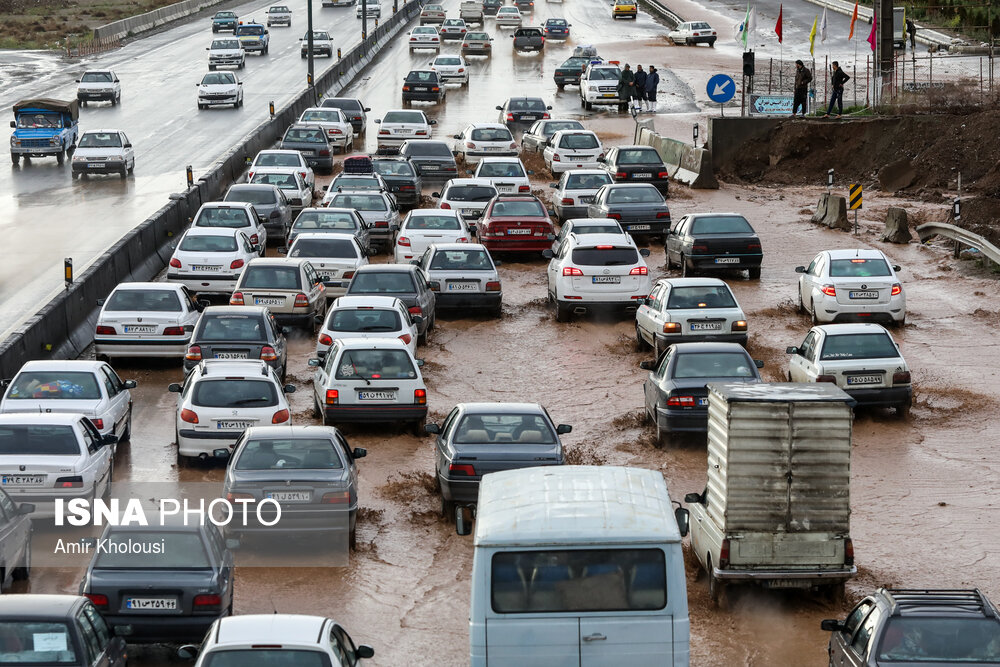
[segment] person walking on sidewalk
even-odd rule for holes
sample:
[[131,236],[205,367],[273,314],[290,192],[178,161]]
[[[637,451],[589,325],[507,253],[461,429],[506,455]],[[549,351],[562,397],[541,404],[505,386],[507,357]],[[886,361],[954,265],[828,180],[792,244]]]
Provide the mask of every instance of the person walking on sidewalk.
[[656,112],[657,103],[656,99],[657,87],[660,79],[657,71],[655,67],[650,65],[646,79],[645,90],[645,96],[648,106],[647,111],[654,113]]
[[808,88],[812,80],[812,76],[810,70],[805,67],[802,60],[796,60],[795,64],[796,70],[794,82],[794,92],[792,118],[794,117],[800,106],[802,110],[802,117],[805,117],[807,110]]
[[836,117],[840,118],[843,112],[843,100],[844,84],[851,79],[839,66],[838,61],[833,61],[831,66],[832,68],[831,82],[832,86],[832,92],[828,110],[824,117],[827,118],[833,111],[835,102],[838,108]]
[[634,79],[636,94],[636,98],[633,103],[634,108],[638,111],[642,110],[644,99],[645,101],[645,86],[647,79],[647,73],[642,68],[641,64],[637,65],[637,69],[634,75]]
[[620,106],[619,111],[625,111],[631,105],[635,95],[634,72],[630,69],[630,64],[626,63],[624,68],[621,72],[617,89],[620,102]]
[[916,48],[915,43],[915,34],[917,29],[914,22],[911,18],[906,18],[906,27],[910,42],[911,46],[911,51],[915,51]]

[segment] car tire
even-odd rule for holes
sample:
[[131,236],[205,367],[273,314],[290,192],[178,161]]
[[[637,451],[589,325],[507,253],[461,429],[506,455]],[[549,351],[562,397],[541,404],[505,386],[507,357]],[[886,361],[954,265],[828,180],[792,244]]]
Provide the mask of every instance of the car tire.
[[710,48],[714,48],[714,45],[716,40],[714,39],[713,39],[708,42]]
[[357,545],[356,530],[356,526],[349,528],[349,551],[356,551]]
[[806,314],[806,310],[802,300],[801,290],[799,290],[798,297],[798,313],[803,315]]
[[658,422],[654,418],[654,423],[656,431],[656,444],[659,449],[665,449],[669,448],[670,442],[670,433],[659,426]]
[[497,319],[502,318],[503,313],[502,304],[498,304],[491,312],[492,316]]
[[416,437],[422,437],[426,435],[424,428],[426,423],[426,418],[419,418],[421,419],[414,420],[411,424],[411,433]]
[[66,150],[64,147],[57,155],[57,164],[59,165],[63,165],[65,160],[66,154]]
[[666,247],[666,239],[664,239],[665,253],[665,260],[666,258],[665,266],[668,271],[673,270],[673,263],[671,259],[670,254]]
[[648,345],[642,336],[637,322],[635,326],[636,338],[636,350],[642,352]]
[[428,343],[430,328],[429,324],[425,329],[423,333],[418,333],[418,345],[422,345],[426,346]]
[[198,108],[199,110],[203,110],[206,108],[204,104],[198,103]]
[[679,267],[681,271],[681,277],[688,277],[693,275],[693,271],[688,268],[687,260],[682,253],[679,258]]
[[12,571],[12,580],[19,581],[28,580],[30,575],[31,563],[31,540],[29,539],[26,544],[23,564]]
[[123,166],[119,173],[120,176],[123,180],[127,178],[128,174],[128,168]]
[[127,172],[130,174],[134,173],[135,162],[133,157],[133,159],[131,165],[127,168]]
[[811,321],[814,327],[821,324],[818,318],[814,301],[811,301],[810,305],[810,309]]
[[119,442],[130,442],[132,433],[132,423],[133,409],[130,405],[127,415],[125,428]]
[[105,487],[101,495],[101,499],[106,502],[110,501],[114,474],[114,460],[112,458]]
[[710,554],[706,559],[706,569],[708,580],[709,595],[714,606],[721,609],[724,605],[726,584],[714,576],[712,560]]
[[18,166],[20,162],[20,156],[17,154],[13,154],[11,155],[12,163],[14,166]]
[[564,89],[564,84],[558,83],[557,84],[557,89],[561,91]]
[[896,406],[895,411],[895,416],[899,419],[906,419],[909,414],[911,406],[909,403],[904,405]]
[[557,322],[568,322],[571,316],[570,305],[557,300],[555,303],[556,309],[555,318]]
[[759,280],[761,276],[761,269],[762,268],[758,267],[748,269],[748,278],[751,280]]
[[659,345],[659,341],[654,334],[652,347],[655,361],[658,362],[660,361],[661,353]]
[[692,44],[691,40],[689,39],[685,39],[685,46],[691,46]]
[[584,105],[586,110],[593,110],[593,104],[589,102],[585,101]]

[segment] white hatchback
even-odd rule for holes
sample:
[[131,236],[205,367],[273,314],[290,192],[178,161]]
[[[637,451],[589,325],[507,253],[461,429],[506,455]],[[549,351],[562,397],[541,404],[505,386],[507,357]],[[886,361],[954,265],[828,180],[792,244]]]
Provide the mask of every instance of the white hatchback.
[[469,67],[463,57],[451,55],[440,55],[429,63],[429,68],[433,71],[437,73],[442,83],[458,83],[466,86],[469,82]]
[[259,257],[259,247],[251,242],[243,230],[220,228],[191,228],[184,233],[168,264],[166,279],[169,283],[182,285],[190,291],[200,294],[231,294],[246,265],[254,258]]
[[353,148],[353,140],[354,134],[352,125],[340,109],[328,107],[312,107],[304,110],[298,121],[300,123],[320,126],[326,132],[329,143],[342,152],[347,152],[349,148]]
[[429,139],[432,135],[432,127],[438,121],[428,118],[424,112],[419,110],[390,110],[380,119],[376,119],[375,123],[379,125],[377,140],[377,145],[379,149],[386,147],[399,147],[406,141],[416,139]]
[[107,298],[99,301],[101,308],[97,321],[95,335],[95,354],[98,359],[109,359],[115,357],[155,357],[180,358],[184,356],[194,328],[203,306],[194,300],[191,293],[184,285],[161,282],[125,282],[115,287]]
[[439,199],[437,208],[456,211],[464,220],[474,220],[482,217],[484,211],[492,199],[498,195],[498,190],[491,180],[474,178],[459,178],[448,181],[440,193],[434,192],[432,196]]
[[109,101],[113,106],[121,102],[121,86],[120,81],[115,72],[110,70],[88,70],[82,74],[80,79],[76,80],[78,84],[77,91],[77,98],[81,105],[85,107],[88,101]]
[[176,409],[177,462],[194,457],[205,460],[213,456],[216,450],[233,447],[245,429],[260,425],[282,424],[290,422],[289,406],[284,394],[296,391],[293,385],[282,386],[277,374],[264,360],[204,360],[194,367],[183,384],[170,384],[167,390],[179,394]]
[[495,22],[498,27],[520,27],[522,23],[522,16],[520,10],[514,6],[501,6],[498,10],[495,16]]
[[412,356],[416,354],[418,333],[416,323],[421,317],[409,314],[407,306],[399,299],[392,296],[342,296],[333,303],[318,337],[316,353],[319,358],[323,358],[327,353],[334,340],[346,338],[383,339],[399,339],[404,343]]
[[549,186],[556,190],[552,198],[553,207],[560,221],[576,218],[584,218],[588,216],[589,205],[593,203],[595,194],[603,185],[612,183],[611,175],[607,171],[596,169],[573,169],[563,173],[558,183]]
[[209,53],[209,70],[213,71],[220,67],[227,67],[231,66],[241,70],[245,68],[245,61],[246,53],[240,41],[234,37],[227,38],[217,38],[213,40],[211,46],[205,48]]
[[472,235],[463,218],[455,211],[436,209],[414,209],[408,213],[395,235],[394,242],[394,262],[403,263],[418,259],[431,244],[454,243],[467,243]]
[[306,161],[303,155],[298,150],[269,149],[258,152],[248,170],[247,181],[251,180],[258,169],[270,167],[291,168],[298,172],[310,189],[315,190],[315,176],[313,171]]
[[258,245],[262,256],[267,242],[267,233],[260,216],[252,204],[243,202],[209,202],[202,205],[198,210],[192,223],[191,228],[208,228],[218,230],[240,230],[246,234],[251,244]]
[[510,130],[506,125],[497,123],[474,123],[467,126],[461,134],[453,135],[457,142],[455,147],[458,157],[463,158],[466,164],[474,164],[484,157],[518,157],[518,146]]
[[473,177],[488,179],[496,186],[500,195],[529,193],[531,192],[529,176],[533,173],[528,171],[520,159],[516,157],[483,157],[476,166]]
[[902,326],[905,322],[906,310],[905,294],[897,274],[901,267],[892,264],[884,253],[876,249],[827,250],[818,253],[807,267],[799,266],[795,270],[799,274],[799,312],[810,314],[814,324],[851,320],[872,321],[878,319]]
[[441,41],[438,29],[432,26],[420,26],[412,29],[408,36],[409,49],[411,53],[416,49],[432,49],[439,50]]
[[551,249],[554,254],[559,254],[559,250],[563,242],[568,238],[570,234],[574,234],[578,237],[586,235],[599,234],[616,234],[627,235],[617,220],[610,218],[576,218],[563,221],[559,232],[553,242]]
[[548,141],[543,150],[543,158],[550,171],[554,174],[560,173],[573,169],[596,169],[600,167],[600,160],[604,155],[604,149],[600,140],[593,131],[562,130],[555,133]]
[[326,285],[326,294],[328,299],[340,296],[345,293],[356,270],[360,267],[368,264],[367,252],[361,247],[356,236],[350,232],[340,233],[311,232],[298,234],[288,250],[288,257],[292,259],[307,259],[316,271],[317,277]]
[[277,186],[283,193],[293,211],[300,211],[305,208],[311,207],[313,202],[313,191],[300,174],[296,168],[284,168],[270,167],[256,169],[248,180],[249,184],[265,184]]

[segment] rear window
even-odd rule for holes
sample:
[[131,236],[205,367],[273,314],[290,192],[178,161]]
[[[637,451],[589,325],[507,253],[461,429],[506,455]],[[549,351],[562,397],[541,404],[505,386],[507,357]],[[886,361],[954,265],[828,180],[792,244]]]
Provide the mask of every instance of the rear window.
[[289,253],[290,258],[325,258],[348,259],[357,259],[358,254],[354,244],[350,240],[342,239],[305,239],[299,238],[294,243],[293,247]]
[[652,204],[663,203],[664,200],[661,194],[652,186],[647,187],[622,187],[612,188],[608,194],[607,201],[608,204],[628,204],[645,203]]
[[362,107],[359,101],[354,99],[328,98],[323,100],[322,106],[354,111],[362,111]]
[[408,142],[404,148],[403,153],[409,156],[431,156],[452,157],[452,152],[448,145],[444,143],[425,141],[417,141],[415,142]]
[[406,82],[417,83],[437,83],[438,81],[437,73],[430,71],[411,71],[406,78]]
[[351,194],[338,194],[331,199],[331,206],[346,208],[351,208],[360,211],[387,211],[387,206],[385,201],[381,196],[375,195]]
[[325,135],[321,130],[309,129],[290,128],[284,135],[283,141],[290,142],[317,143],[325,143]]
[[721,353],[690,353],[678,355],[674,364],[673,378],[750,378],[755,377],[753,362],[744,354],[725,352]]
[[457,426],[453,440],[457,444],[469,444],[518,443],[552,445],[557,444],[556,434],[541,415],[533,414],[504,414],[500,415],[470,414],[463,417]]
[[245,269],[241,287],[247,289],[300,289],[300,269],[296,266],[255,266],[251,265]]
[[584,128],[580,122],[576,121],[552,121],[544,124],[542,128],[542,134],[546,137],[551,137],[556,132],[562,130],[583,130]]
[[410,111],[389,111],[382,119],[383,123],[395,123],[426,124],[426,120],[422,112]]
[[407,229],[446,230],[461,230],[461,226],[458,220],[453,216],[421,215],[419,216],[411,216],[404,226]]
[[623,149],[618,152],[618,164],[622,165],[639,164],[662,164],[662,160],[656,150],[651,149]]
[[302,122],[315,122],[338,123],[343,121],[340,113],[337,109],[330,109],[328,110],[316,110],[304,112],[301,118]]
[[835,259],[831,261],[830,272],[830,277],[887,277],[891,275],[888,264],[882,258],[853,258],[851,259]]
[[570,173],[565,183],[565,189],[588,189],[595,190],[606,184],[611,183],[612,180],[609,174],[574,174]]
[[564,135],[561,140],[559,145],[561,148],[578,149],[593,149],[598,148],[600,144],[595,136],[591,134],[584,134],[574,134]]
[[882,636],[878,652],[879,665],[883,662],[904,662],[908,664],[931,663],[979,664],[1000,662],[1000,625],[995,618],[949,618],[936,615],[920,617],[891,617]]
[[670,291],[667,303],[667,308],[682,309],[711,308],[733,308],[737,306],[735,299],[726,285],[717,286],[687,286],[673,287]]
[[[509,105],[509,110],[516,111],[538,111],[542,112],[546,111],[546,106],[543,100],[539,99],[511,99]],[[535,33],[540,35],[540,32],[536,30]]]
[[[298,181],[293,173],[263,173],[257,172],[250,181],[253,184],[262,184],[273,185],[281,189],[294,190],[298,190]],[[273,201],[265,202],[267,203],[273,203]],[[237,200],[244,201],[242,198]]]
[[639,262],[639,256],[637,250],[631,247],[610,247],[605,249],[593,248],[577,248],[572,251],[572,263],[581,266],[626,266],[633,265]]
[[348,293],[399,294],[414,293],[415,289],[410,272],[360,272],[355,274],[348,289]]
[[[225,201],[235,201],[256,204],[274,205],[277,200],[277,195],[274,190],[263,188],[242,188],[234,185],[227,193],[225,197]],[[269,182],[266,178],[273,175],[255,174],[254,183],[277,184]],[[256,178],[258,176],[264,177],[260,179]],[[294,183],[294,178],[290,178]]]
[[258,649],[237,649],[233,650],[216,650],[209,653],[204,657],[203,667],[283,667],[287,666],[304,667],[330,667],[330,662],[327,656],[317,651],[298,649],[271,649],[262,651]]
[[509,130],[505,128],[474,128],[470,134],[471,141],[513,141],[513,138]]
[[477,173],[477,177],[486,178],[496,178],[509,177],[524,178],[526,175],[524,170],[520,163],[514,162],[500,162],[496,163],[490,162],[482,162]]
[[456,57],[441,57],[435,60],[435,65],[444,65],[446,66],[461,65],[462,61]]
[[37,371],[26,371],[17,375],[6,396],[7,399],[38,399],[97,400],[101,398],[101,394],[96,376],[91,372]]
[[262,341],[265,339],[263,323],[259,317],[247,315],[204,315],[198,325],[199,330],[194,337],[199,342],[227,341],[242,342]]
[[580,225],[572,225],[572,232],[578,236],[584,235],[601,234],[617,234],[624,233],[619,224],[609,224],[603,225],[588,224]]
[[408,352],[404,350],[353,349],[344,351],[336,365],[336,379],[409,379],[416,378],[416,372]]
[[305,211],[297,217],[293,227],[296,231],[319,230],[344,230],[354,232],[357,228],[357,223],[354,217],[348,212],[320,211]]
[[375,171],[382,176],[414,176],[415,172],[411,164],[404,161],[374,161],[374,167]]
[[0,647],[0,660],[3,664],[26,665],[57,665],[64,664],[75,665],[79,664],[68,626],[63,622],[7,621],[0,622],[0,636],[2,640]]
[[492,270],[494,266],[485,250],[478,249],[474,250],[440,250],[436,251],[430,264],[430,270]]
[[240,448],[238,456],[234,466],[236,470],[275,470],[298,469],[343,469],[343,464],[333,442],[324,438],[298,438],[285,440],[267,439],[246,441]]
[[515,36],[526,37],[541,37],[541,30],[537,29],[520,29],[515,32]]
[[644,611],[664,609],[667,602],[665,555],[661,549],[546,549],[548,550],[495,553],[491,563],[491,601],[493,610],[498,613]]
[[401,323],[399,313],[395,310],[371,308],[367,309],[338,309],[332,312],[328,325],[328,328],[335,332],[361,332],[365,333],[386,332],[394,332],[401,329]]
[[261,35],[265,32],[263,26],[257,25],[244,25],[242,26],[238,26],[236,35]]
[[691,234],[752,234],[755,232],[746,219],[740,216],[701,217],[700,216],[693,221],[691,229]]
[[274,383],[265,379],[202,379],[196,383],[191,399],[193,404],[200,407],[237,408],[272,407],[278,405],[278,395]]
[[331,184],[329,189],[337,193],[338,188],[345,190],[379,190],[382,186],[378,178],[372,177],[362,177],[354,176],[344,177],[338,176]]
[[479,202],[488,202],[497,195],[496,187],[480,185],[457,185],[448,188],[445,194],[444,198],[450,201]]
[[703,22],[697,22],[691,24],[691,28],[698,30],[707,29],[711,29],[710,24]]
[[300,159],[297,155],[285,153],[263,153],[258,155],[257,159],[253,164],[258,167],[267,166],[292,167],[298,167],[302,165]]
[[199,213],[194,226],[206,227],[244,228],[250,225],[249,217],[244,209],[240,208],[203,208]]
[[[130,531],[112,531],[107,537],[109,550],[98,552],[94,567],[110,569],[207,569],[212,566],[199,533],[190,532],[164,531]],[[133,553],[129,551],[128,544],[158,544],[162,541],[164,545],[162,552],[143,552],[142,559],[137,559]],[[116,554],[116,549],[122,552]]]
[[[163,290],[122,289],[114,292],[104,306],[105,311],[113,312],[122,311],[177,312],[181,311],[181,304],[176,292]],[[211,239],[217,237],[202,237]]]
[[471,32],[466,35],[466,41],[485,41],[489,40],[489,36],[487,33],[477,32]]
[[865,359],[875,359],[894,358],[898,357],[899,353],[888,334],[882,333],[874,333],[870,334],[844,334],[825,337],[820,360]]
[[545,217],[545,212],[541,204],[537,201],[501,201],[494,204],[491,215],[498,216]]
[[38,455],[67,456],[79,455],[81,451],[81,445],[74,430],[71,426],[37,425],[2,425],[0,429],[0,456],[34,456]]

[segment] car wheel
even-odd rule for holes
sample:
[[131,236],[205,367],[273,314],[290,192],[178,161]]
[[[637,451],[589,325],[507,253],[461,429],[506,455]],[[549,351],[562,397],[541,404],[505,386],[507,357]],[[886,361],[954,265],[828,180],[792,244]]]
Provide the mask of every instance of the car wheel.
[[688,263],[684,255],[682,253],[679,258],[679,263],[682,277],[687,277],[693,275],[693,271],[688,268]]
[[130,441],[131,437],[132,423],[133,409],[130,405],[127,415],[125,428],[119,442],[126,442]]
[[498,304],[492,311],[492,316],[497,319],[502,318],[503,310],[501,304]]
[[760,266],[755,268],[750,268],[748,271],[748,278],[751,280],[759,280],[761,276],[761,270]]
[[101,498],[102,500],[106,501],[110,500],[111,496],[112,487],[114,470],[114,464],[112,459],[108,474],[107,481],[106,481],[104,490],[102,491]]
[[11,155],[12,163],[14,166],[18,166],[20,162],[20,156],[17,154],[13,154]]
[[112,97],[112,98],[110,101],[112,106],[116,106],[118,104],[119,100],[117,97]]
[[725,583],[721,581],[715,576],[710,554],[706,559],[706,569],[708,577],[708,585],[710,598],[715,606],[721,608],[723,606],[725,595]]
[[663,449],[668,448],[670,443],[669,432],[661,428],[658,421],[654,420],[656,431],[656,443],[658,448]]
[[564,84],[558,83],[557,82],[557,86],[558,90],[562,91],[564,88]]
[[692,44],[690,39],[685,39],[685,45],[687,46],[691,46]]
[[26,580],[29,578],[31,565],[31,540],[29,539],[25,546],[25,551],[22,566],[15,568],[12,572],[12,576],[13,580],[18,581]]
[[323,412],[318,403],[316,399],[315,394],[313,398],[314,398],[312,408],[312,417],[318,419],[323,416]]
[[668,271],[673,269],[673,263],[669,251],[666,247],[666,239],[664,239],[665,253],[666,262],[665,263],[666,268]]
[[424,333],[418,333],[418,344],[426,346],[428,343],[430,327],[425,328]]
[[659,341],[654,334],[652,347],[654,355],[654,359],[659,362],[661,354],[659,343]]
[[411,425],[411,433],[416,437],[421,437],[427,435],[424,429],[426,422],[425,418],[419,418],[421,419],[414,420]]
[[132,162],[127,169],[128,173],[130,173],[130,174],[134,172],[134,165],[135,167],[134,157],[132,161]]
[[199,110],[203,110],[205,109],[205,105],[198,103],[198,108]]
[[57,164],[62,165],[64,164],[65,159],[66,155],[66,151],[64,147],[57,155]]
[[356,531],[356,526],[349,529],[349,549],[352,551],[356,551],[357,546]]
[[571,313],[569,304],[558,301],[555,302],[556,308],[555,318],[557,322],[566,322],[570,320]]
[[127,178],[128,171],[127,167],[123,166],[121,170],[119,172],[120,175],[123,180]]
[[905,419],[908,417],[910,410],[910,404],[906,404],[895,407],[895,416],[900,419]]
[[648,345],[642,336],[637,322],[635,326],[636,340],[636,350],[641,351],[645,349]]
[[818,318],[814,301],[811,301],[810,305],[811,319],[813,325],[815,326],[821,324]]
[[792,375],[789,370],[789,372],[787,372],[787,381],[790,382],[794,382]]
[[584,105],[586,110],[593,110],[593,104],[589,102],[585,101],[585,105]]

